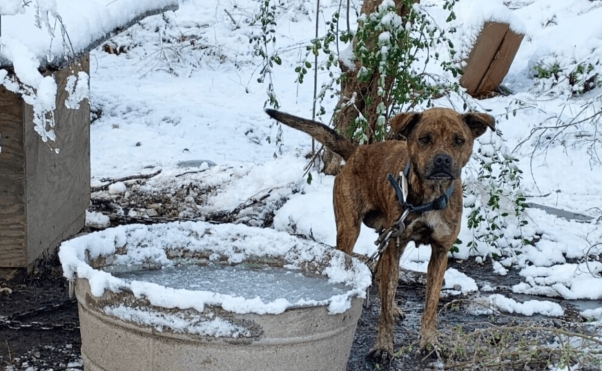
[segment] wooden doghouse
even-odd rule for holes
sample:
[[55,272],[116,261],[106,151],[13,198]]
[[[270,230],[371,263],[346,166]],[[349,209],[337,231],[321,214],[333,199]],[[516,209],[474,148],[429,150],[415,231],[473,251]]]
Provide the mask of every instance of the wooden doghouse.
[[[89,52],[113,36],[146,17],[178,8],[178,0],[165,0],[144,6],[138,5],[140,11],[127,14],[131,17],[114,28],[97,32],[100,36],[80,47],[69,59],[59,58],[53,63],[49,62],[41,66],[42,74],[53,76],[57,84],[56,109],[54,110],[56,141],[46,144],[34,129],[32,107],[24,102],[20,94],[9,91],[0,84],[0,268],[27,267],[45,251],[56,248],[60,242],[81,230],[85,222],[85,213],[90,201],[90,111],[88,98],[81,102],[78,109],[69,109],[65,105],[68,95],[65,89],[67,78],[81,71],[89,73]],[[12,73],[12,65],[0,55],[0,67]],[[126,0],[116,4],[126,6],[139,0]],[[152,4],[159,4],[159,8],[151,9]],[[86,22],[78,17],[77,21]],[[59,152],[55,153],[54,148],[58,148]],[[18,25],[13,28],[18,32]]]
[[58,87],[55,115],[56,125],[56,140],[52,145],[60,149],[57,155],[34,130],[33,119],[33,108],[24,102],[19,94],[11,92],[0,86],[0,176],[0,267],[24,267],[38,257],[41,253],[81,230],[85,221],[85,211],[89,205],[90,195],[90,114],[88,98],[79,103],[79,109],[67,109],[64,104],[67,96],[65,89],[67,77],[80,71],[89,72],[88,55],[68,67],[53,73]]
[[512,63],[524,36],[513,31],[508,24],[496,22],[485,22],[481,31],[476,40],[466,61],[462,76],[460,80],[460,84],[467,89],[467,93],[473,96],[478,97],[482,96],[494,91],[500,84],[507,73]]

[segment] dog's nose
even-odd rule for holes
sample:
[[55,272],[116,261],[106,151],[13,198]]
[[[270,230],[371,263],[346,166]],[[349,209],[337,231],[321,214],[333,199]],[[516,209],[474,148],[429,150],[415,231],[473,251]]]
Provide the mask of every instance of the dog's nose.
[[436,166],[439,167],[448,167],[451,165],[452,161],[451,157],[447,155],[443,154],[439,154],[435,156],[434,161]]

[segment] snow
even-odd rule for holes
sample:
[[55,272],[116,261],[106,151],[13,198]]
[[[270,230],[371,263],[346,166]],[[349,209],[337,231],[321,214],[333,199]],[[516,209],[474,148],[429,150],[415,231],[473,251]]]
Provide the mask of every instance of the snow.
[[[80,54],[93,43],[127,24],[134,19],[157,9],[162,9],[179,5],[177,0],[147,0],[143,1],[125,0],[116,1],[112,0],[36,0],[35,4],[30,4],[20,9],[17,3],[23,3],[19,0],[9,0],[7,4],[3,4],[0,10],[3,14],[13,14],[2,19],[2,40],[15,40],[23,45],[40,61],[47,65],[56,65],[68,53]],[[36,17],[40,18],[41,27],[36,27]],[[4,54],[16,67],[18,63]],[[61,30],[61,23],[65,27],[66,36]]]
[[125,193],[127,189],[126,185],[122,182],[116,182],[116,183],[109,185],[108,189],[109,193],[114,194],[121,194]]
[[581,315],[584,317],[591,319],[595,319],[601,321],[602,321],[602,306],[601,308],[593,309],[589,309],[581,312]]
[[110,218],[107,216],[99,212],[92,212],[86,211],[86,217],[85,224],[86,226],[98,229],[103,229],[109,227],[110,223]]
[[24,4],[23,0],[4,0],[0,5],[0,15],[13,15],[24,12],[24,8],[25,4]]
[[568,299],[587,299],[596,300],[602,298],[602,287],[600,278],[591,273],[602,271],[602,263],[598,262],[591,262],[588,264],[558,264],[551,267],[546,267],[530,266],[523,269],[519,274],[526,277],[526,282],[513,286],[513,292],[518,293],[537,295],[554,296],[562,297]]
[[[52,76],[42,76],[40,70],[48,67],[61,68],[86,52],[93,44],[98,43],[136,19],[156,10],[178,7],[178,0],[147,0],[143,1],[119,0],[36,0],[36,4],[19,0],[4,0],[0,7],[0,15],[5,15],[0,24],[0,68],[12,67],[15,75],[7,76],[6,70],[0,69],[0,84],[10,91],[22,95],[24,101],[34,108],[34,129],[41,137],[44,142],[56,140],[53,128],[56,124],[53,111],[56,107],[57,85]],[[78,109],[80,101],[88,97],[88,75],[84,72],[79,72],[76,83],[73,76],[69,78],[66,90],[70,93],[65,103],[67,108]]]
[[493,261],[493,269],[497,274],[502,275],[502,276],[507,275],[508,271],[507,269],[503,267],[503,265],[499,262],[495,261],[494,263]]
[[[254,57],[248,36],[258,30],[248,25],[248,15],[257,11],[257,1],[183,0],[177,12],[146,19],[111,41],[127,50],[118,56],[96,49],[90,57],[90,97],[94,111],[101,112],[91,126],[92,182],[108,177],[117,178],[162,169],[162,173],[145,185],[150,190],[176,189],[191,182],[212,188],[206,203],[197,206],[204,211],[231,211],[249,200],[269,193],[269,200],[286,199],[274,211],[274,222],[268,233],[303,234],[334,247],[336,232],[332,202],[333,177],[319,174],[315,168],[310,169],[314,181],[307,185],[304,173],[312,143],[307,135],[283,126],[281,148],[273,144],[277,129],[263,111],[266,86],[257,82],[257,72],[262,66],[259,58]],[[461,0],[455,7],[457,19],[448,24],[441,0],[422,1],[420,6],[431,14],[439,26],[455,27],[456,63],[466,56],[483,20],[510,21],[513,30],[526,34],[503,85],[512,93],[476,101],[464,96],[472,109],[493,114],[503,135],[475,143],[475,151],[489,152],[502,143],[521,161],[517,164],[523,171],[521,184],[528,201],[592,216],[593,221],[585,223],[564,219],[535,208],[527,209],[527,226],[504,230],[506,244],[519,243],[518,254],[504,253],[501,247],[490,246],[478,251],[465,246],[474,235],[467,227],[467,209],[463,215],[459,252],[452,255],[456,259],[494,259],[493,268],[499,279],[519,271],[522,282],[512,287],[514,293],[562,298],[602,300],[601,267],[594,259],[587,262],[588,251],[600,258],[600,250],[589,250],[602,239],[600,202],[601,164],[586,140],[596,134],[596,127],[587,121],[562,131],[554,141],[538,134],[556,135],[558,131],[543,128],[583,120],[602,110],[602,88],[597,88],[580,96],[571,95],[565,82],[548,89],[533,76],[533,64],[557,61],[563,66],[574,66],[574,60],[595,63],[599,57],[601,2],[540,0],[522,2],[514,10],[504,6],[502,1]],[[283,111],[311,118],[313,86],[307,82],[296,86],[294,70],[313,36],[315,3],[294,3],[300,6],[278,9],[276,33],[282,64],[272,67],[273,85]],[[493,295],[486,304],[512,313],[560,315],[559,307],[544,301],[519,302]],[[426,272],[431,247],[408,245],[400,262],[403,268]],[[448,295],[475,293],[478,288],[472,277],[449,268],[445,277]],[[363,226],[353,252],[368,255],[374,251],[375,232]],[[98,240],[94,251],[108,254],[126,242],[123,228],[105,240]],[[202,159],[212,162],[205,172],[188,177],[174,177],[182,172],[177,164]],[[94,289],[121,289],[121,283],[81,265],[81,274],[90,274],[101,283]],[[433,104],[462,110],[464,99],[443,97]],[[166,291],[166,296],[184,306],[197,305],[199,300]],[[327,112],[321,119],[327,124],[337,100],[328,96],[322,104]],[[329,20],[338,7],[338,2],[322,3],[323,19]],[[261,303],[226,301],[236,310],[250,310]],[[349,44],[338,45],[348,67],[353,68]],[[473,159],[466,168],[465,175],[477,173],[479,163]],[[522,234],[538,242],[532,245],[513,240]],[[318,85],[328,82],[328,71],[318,71]],[[474,195],[465,199],[465,207],[483,202]],[[183,35],[197,44],[173,42]],[[480,292],[493,291],[493,284],[482,285]],[[352,8],[351,29],[355,28],[357,18]],[[153,291],[148,287],[140,286],[137,292]],[[326,30],[324,22],[319,22],[321,35]],[[282,310],[275,302],[270,310]],[[224,10],[233,14],[235,25]],[[345,24],[343,11],[340,25]]]
[[511,298],[508,298],[500,294],[494,294],[481,298],[476,301],[479,306],[471,308],[471,311],[477,314],[491,314],[495,310],[502,311],[508,313],[514,313],[529,316],[536,314],[540,314],[548,316],[564,316],[564,311],[560,305],[556,303],[548,301],[530,300],[520,303]]
[[445,283],[444,289],[452,288],[460,293],[465,294],[478,291],[476,281],[465,274],[453,268],[449,268],[445,273],[444,277]]
[[216,337],[232,337],[236,338],[249,336],[249,331],[240,326],[228,322],[221,318],[216,318],[207,320],[198,315],[190,317],[186,317],[183,313],[167,313],[157,312],[147,308],[133,308],[122,305],[117,306],[107,306],[101,309],[107,314],[128,321],[137,323],[142,325],[151,326],[161,333],[168,329],[177,333],[188,333]]
[[[515,13],[510,11],[504,4],[502,0],[489,0],[485,5],[482,1],[476,0],[463,0],[458,2],[454,8],[457,18],[451,24],[458,32],[451,36],[458,52],[458,60],[463,60],[467,59],[473,45],[482,29],[483,23],[488,22],[507,23],[512,31],[518,34],[526,34],[528,29],[523,21]],[[432,3],[441,4],[440,0]],[[429,5],[428,1],[425,5]]]

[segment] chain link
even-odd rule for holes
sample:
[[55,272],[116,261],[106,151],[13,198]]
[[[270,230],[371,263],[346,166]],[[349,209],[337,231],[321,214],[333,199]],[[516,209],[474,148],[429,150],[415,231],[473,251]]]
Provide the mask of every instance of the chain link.
[[33,316],[38,314],[56,311],[77,302],[75,299],[67,299],[57,303],[36,308],[14,313],[9,316],[0,316],[0,327],[4,327],[13,330],[29,329],[34,330],[62,330],[71,331],[79,329],[79,323],[71,321],[60,323],[50,323],[36,322],[24,323],[16,319],[21,319],[25,317]]
[[367,262],[372,271],[374,271],[374,266],[380,256],[384,253],[388,246],[390,239],[395,238],[397,239],[397,244],[399,244],[399,238],[402,234],[405,229],[405,225],[404,222],[410,212],[407,208],[402,214],[397,222],[387,229],[382,232],[379,236],[375,243],[378,247],[376,251],[370,256]]

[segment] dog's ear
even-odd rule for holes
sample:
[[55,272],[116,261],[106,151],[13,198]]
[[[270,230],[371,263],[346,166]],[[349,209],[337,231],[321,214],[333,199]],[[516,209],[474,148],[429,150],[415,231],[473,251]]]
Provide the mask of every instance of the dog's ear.
[[401,137],[407,138],[414,129],[416,125],[420,120],[421,114],[414,112],[409,112],[395,115],[390,121],[390,137],[394,139],[402,139]]
[[492,131],[495,131],[495,119],[491,115],[483,113],[470,112],[463,115],[463,119],[464,121],[470,129],[473,135],[473,138],[476,138],[480,136],[485,132],[488,126]]

